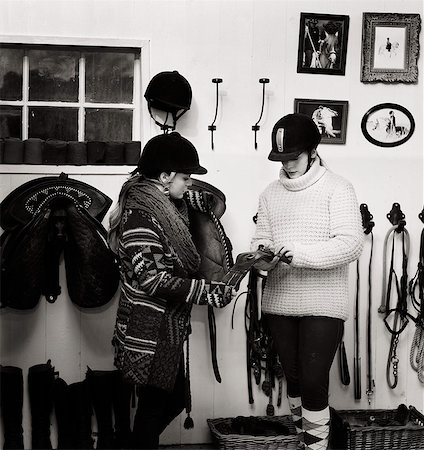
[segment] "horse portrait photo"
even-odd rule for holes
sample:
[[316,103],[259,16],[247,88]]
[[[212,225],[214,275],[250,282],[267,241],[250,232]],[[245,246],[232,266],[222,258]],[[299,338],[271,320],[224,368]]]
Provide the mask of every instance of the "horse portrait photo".
[[374,57],[374,63],[373,65],[375,69],[401,69],[404,67],[406,54],[405,49],[405,33],[406,31],[404,27],[399,27],[377,26],[375,30]]
[[346,55],[349,20],[349,16],[342,16],[307,13],[301,13],[299,38],[298,61],[297,72],[336,74],[344,75],[345,71]]
[[321,143],[334,144],[345,144],[346,140],[346,131],[347,121],[348,101],[305,99],[294,99],[294,112],[304,114],[312,118],[321,134]]
[[368,83],[382,82],[387,83],[418,83],[418,59],[420,47],[419,36],[421,28],[421,19],[420,14],[386,13],[363,12],[362,35],[361,82]]

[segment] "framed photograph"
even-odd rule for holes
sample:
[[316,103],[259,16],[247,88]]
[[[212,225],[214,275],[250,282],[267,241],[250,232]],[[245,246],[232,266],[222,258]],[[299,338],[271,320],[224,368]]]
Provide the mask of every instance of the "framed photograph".
[[349,16],[327,14],[305,13],[301,13],[300,18],[300,24],[297,71],[299,73],[314,73],[336,75],[344,75],[345,73],[347,46],[349,23]]
[[294,112],[307,115],[313,119],[317,126],[321,134],[321,143],[328,144],[346,144],[347,117],[348,113],[348,101],[339,100],[294,99]]
[[419,36],[421,25],[420,14],[376,13],[364,12],[363,17],[362,48],[362,59],[361,82],[409,83],[418,83],[418,72],[417,61],[419,53]]
[[406,142],[413,134],[415,127],[415,122],[413,116],[407,109],[400,105],[391,103],[384,103],[375,106],[368,110],[363,117],[361,123],[361,129],[366,139],[370,142],[381,147],[392,147],[400,145]]

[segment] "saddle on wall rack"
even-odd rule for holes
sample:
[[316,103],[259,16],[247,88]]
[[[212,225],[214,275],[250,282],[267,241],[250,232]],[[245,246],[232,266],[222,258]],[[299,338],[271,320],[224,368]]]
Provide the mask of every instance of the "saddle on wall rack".
[[1,306],[23,310],[35,308],[43,294],[49,302],[53,303],[61,293],[59,282],[59,261],[63,252],[65,262],[67,286],[71,301],[81,307],[91,308],[102,306],[111,300],[118,287],[119,279],[118,263],[107,243],[107,234],[101,222],[112,203],[111,199],[93,186],[70,178],[64,173],[57,177],[44,177],[35,179],[23,184],[8,195],[0,204],[0,224],[4,231],[1,237]]

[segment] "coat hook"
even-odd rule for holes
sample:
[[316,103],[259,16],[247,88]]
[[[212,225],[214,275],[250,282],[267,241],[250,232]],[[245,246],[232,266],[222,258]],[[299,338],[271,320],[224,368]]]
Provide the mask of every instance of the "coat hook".
[[404,213],[401,210],[399,203],[393,203],[391,211],[387,214],[387,219],[391,222],[393,226],[398,226],[397,230],[395,231],[399,232],[402,231],[406,224],[405,217]]
[[271,81],[267,78],[260,78],[258,83],[261,83],[263,87],[262,94],[262,104],[261,109],[260,116],[258,120],[255,125],[252,126],[252,130],[254,131],[254,135],[255,143],[254,141],[255,149],[256,151],[258,146],[257,143],[257,132],[260,128],[259,123],[262,117],[264,109],[265,95],[265,85]]
[[208,126],[208,130],[211,131],[211,147],[213,151],[214,149],[213,133],[216,129],[215,122],[217,117],[218,109],[219,96],[218,91],[218,87],[219,83],[222,83],[223,79],[219,78],[214,78],[213,77],[212,82],[216,84],[216,102],[215,115],[212,124]]

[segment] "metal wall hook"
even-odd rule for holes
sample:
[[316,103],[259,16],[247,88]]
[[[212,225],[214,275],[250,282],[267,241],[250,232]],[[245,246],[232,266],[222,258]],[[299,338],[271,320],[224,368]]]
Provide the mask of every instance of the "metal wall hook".
[[424,207],[423,209],[418,215],[419,219],[424,223]]
[[212,78],[212,83],[216,84],[216,102],[215,115],[212,124],[208,126],[208,130],[211,131],[211,146],[212,150],[214,150],[214,146],[213,133],[216,129],[215,122],[217,117],[218,109],[219,98],[218,85],[224,80],[220,78]]
[[366,235],[370,233],[375,225],[375,223],[371,220],[373,219],[373,215],[369,212],[367,204],[364,203],[360,205],[360,210],[362,217],[362,225],[364,229],[364,232]]
[[393,203],[391,211],[387,214],[387,219],[391,222],[393,226],[398,226],[397,231],[399,232],[403,230],[406,224],[405,217],[404,213],[401,210],[399,203]]
[[264,109],[265,95],[265,85],[271,81],[267,78],[260,78],[258,83],[261,83],[263,87],[262,92],[262,104],[261,109],[260,116],[256,123],[252,127],[253,132],[254,130],[254,143],[255,149],[256,151],[258,146],[257,143],[257,132],[260,128],[259,123],[262,117]]

